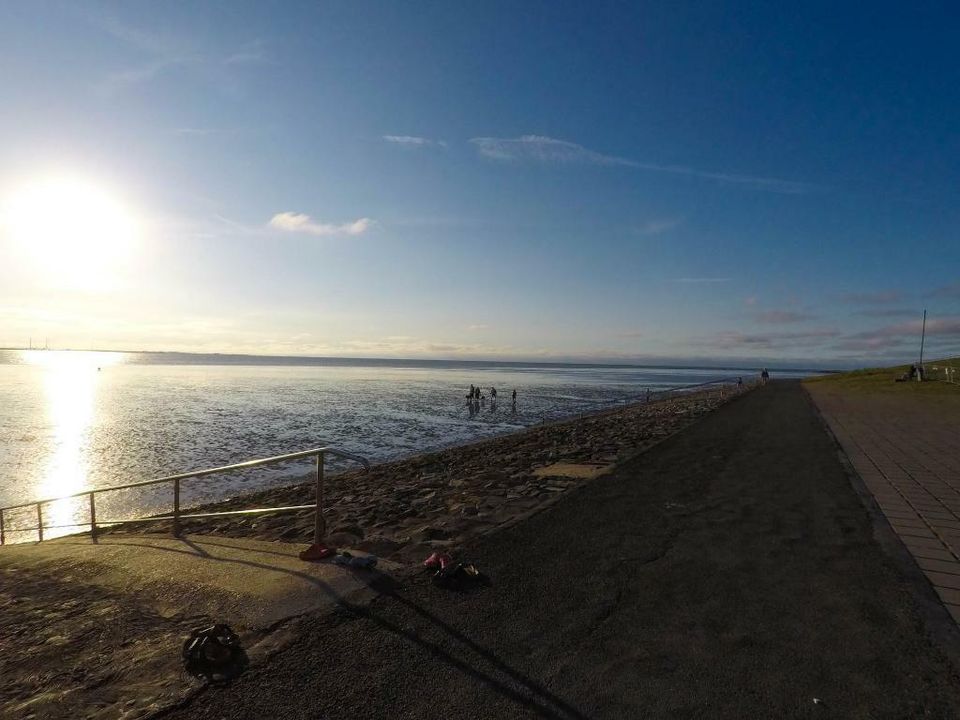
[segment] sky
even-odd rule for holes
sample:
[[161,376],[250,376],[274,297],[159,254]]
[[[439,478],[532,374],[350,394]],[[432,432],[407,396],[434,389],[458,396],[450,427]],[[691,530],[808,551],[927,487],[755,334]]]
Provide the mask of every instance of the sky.
[[668,359],[803,362],[845,366],[915,360],[924,308],[928,311],[925,357],[960,355],[960,70],[953,36],[960,13],[954,4],[847,4],[588,2],[376,3],[370,2],[86,3],[37,1],[0,3],[0,346],[47,342],[56,347],[311,355],[644,362]]

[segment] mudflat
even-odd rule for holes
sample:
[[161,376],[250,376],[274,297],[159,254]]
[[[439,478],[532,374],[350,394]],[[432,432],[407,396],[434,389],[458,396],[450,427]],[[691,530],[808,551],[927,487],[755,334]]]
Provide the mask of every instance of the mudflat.
[[579,486],[540,514],[468,543],[463,552],[489,575],[492,585],[464,593],[436,587],[424,573],[362,607],[343,602],[337,613],[303,618],[294,643],[229,687],[211,688],[165,718],[428,718],[477,717],[623,718],[627,717],[700,718],[951,718],[960,716],[960,679],[947,655],[954,638],[929,636],[917,595],[925,591],[876,542],[874,521],[857,495],[833,441],[799,383],[779,381],[737,399],[607,475]]

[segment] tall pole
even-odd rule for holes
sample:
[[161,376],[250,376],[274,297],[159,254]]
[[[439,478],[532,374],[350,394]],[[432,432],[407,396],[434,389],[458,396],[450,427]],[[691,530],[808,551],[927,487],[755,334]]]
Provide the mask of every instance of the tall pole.
[[920,351],[919,363],[922,367],[923,359],[923,353],[925,334],[926,311],[924,308],[923,315],[922,329]]

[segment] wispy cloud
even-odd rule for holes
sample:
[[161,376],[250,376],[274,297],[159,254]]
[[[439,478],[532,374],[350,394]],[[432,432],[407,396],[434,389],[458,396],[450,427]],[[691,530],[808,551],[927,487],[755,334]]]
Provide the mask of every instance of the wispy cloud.
[[918,315],[917,310],[886,308],[873,308],[857,311],[855,314],[868,317],[889,318],[900,317],[914,317]]
[[[858,334],[852,337],[861,338],[908,336],[914,336],[919,337],[923,328],[923,319],[918,319],[886,326]],[[929,318],[926,320],[925,331],[927,336],[960,336],[960,316],[946,316],[944,317]]]
[[882,291],[863,293],[846,293],[839,296],[839,299],[843,302],[851,304],[883,304],[901,301],[903,298],[903,293],[897,290]]
[[676,219],[660,219],[648,221],[634,228],[634,234],[642,236],[657,236],[673,229],[680,225],[683,221]]
[[960,283],[956,283],[938,288],[931,293],[932,296],[938,298],[943,298],[947,299],[960,298]]
[[268,64],[272,62],[266,54],[264,42],[260,39],[255,39],[240,48],[236,51],[225,56],[222,60],[222,64],[227,65],[251,65]]
[[442,147],[446,149],[447,143],[442,140],[436,140],[418,136],[400,135],[383,135],[382,139],[389,143],[408,148]]
[[772,324],[787,324],[804,322],[816,319],[816,316],[807,313],[781,310],[771,310],[754,313],[754,317],[758,322]]
[[785,194],[798,194],[820,189],[812,184],[777,178],[708,171],[677,165],[667,165],[638,161],[615,155],[601,153],[572,142],[539,135],[525,135],[515,138],[477,137],[469,141],[482,156],[499,161],[532,161],[561,164],[583,164],[627,167],[656,172],[700,178],[731,184],[738,184]]
[[354,221],[339,224],[316,222],[308,215],[302,213],[288,212],[283,212],[275,215],[270,219],[269,226],[283,231],[308,234],[319,236],[328,236],[345,235],[354,236],[363,234],[372,226],[373,222],[370,218],[360,218]]
[[467,329],[471,331],[480,331],[485,330],[489,328],[489,324],[480,323],[476,323],[478,324],[473,324],[469,325]]
[[[893,348],[918,343],[923,327],[923,318],[884,326],[850,335],[838,342],[834,347],[843,350],[876,350]],[[928,318],[926,324],[926,333],[927,341],[960,340],[960,316],[954,315],[942,317]]]
[[469,142],[474,145],[482,156],[501,161],[516,161],[531,160],[552,163],[635,166],[634,162],[627,159],[595,152],[575,143],[537,135],[526,135],[512,139],[489,137],[472,138]]
[[728,277],[681,277],[672,279],[673,282],[689,284],[704,283],[721,283],[728,282],[732,279]]
[[92,18],[93,23],[106,33],[141,55],[142,59],[128,67],[110,73],[96,86],[100,93],[110,96],[137,85],[147,82],[176,69],[189,69],[214,85],[229,92],[236,92],[236,71],[239,67],[270,63],[262,40],[255,39],[231,50],[222,50],[211,49],[209,43],[199,39],[191,39],[186,33],[164,34],[145,30],[122,22],[115,17]]
[[832,329],[816,329],[807,331],[783,333],[758,333],[724,332],[702,339],[702,343],[723,349],[742,348],[765,349],[775,349],[800,345],[805,346],[812,342],[838,337],[841,333]]

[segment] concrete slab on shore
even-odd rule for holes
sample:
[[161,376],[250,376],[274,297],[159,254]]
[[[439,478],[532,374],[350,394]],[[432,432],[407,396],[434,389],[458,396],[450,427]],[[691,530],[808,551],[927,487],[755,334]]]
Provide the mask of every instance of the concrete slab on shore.
[[[161,616],[198,615],[221,619],[239,629],[263,629],[287,618],[330,607],[345,598],[359,603],[377,594],[370,585],[380,574],[345,568],[328,561],[313,563],[300,560],[298,554],[305,545],[203,536],[168,537],[155,535],[118,535],[104,535],[94,543],[90,538],[68,537],[37,544],[7,546],[0,551],[0,567],[38,570],[100,587],[123,596],[134,596]],[[396,565],[381,562],[380,570],[388,570]]]

